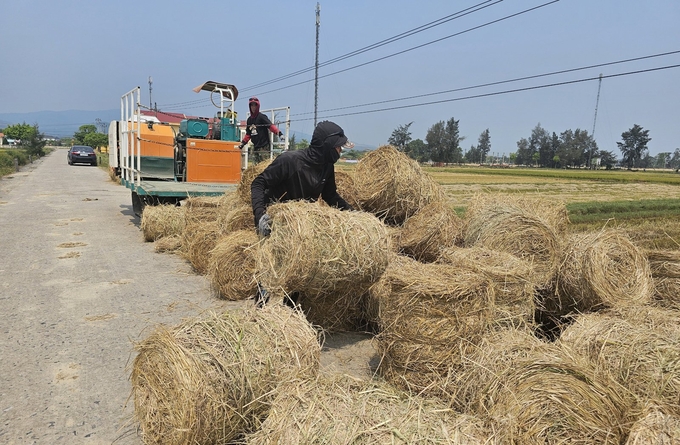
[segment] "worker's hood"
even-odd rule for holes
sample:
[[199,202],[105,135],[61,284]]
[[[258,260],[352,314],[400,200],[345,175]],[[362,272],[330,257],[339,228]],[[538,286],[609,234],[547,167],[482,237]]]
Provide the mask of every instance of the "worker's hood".
[[339,159],[340,155],[335,148],[336,147],[345,145],[348,141],[342,128],[336,124],[330,121],[322,121],[316,127],[313,133],[309,149],[309,155],[313,162],[318,164],[329,163],[335,163]]
[[[251,116],[255,117],[259,114],[260,108],[260,102],[258,98],[256,97],[251,97],[249,100],[249,105],[248,103],[250,114],[251,112]],[[251,104],[255,104],[255,110],[251,109]]]

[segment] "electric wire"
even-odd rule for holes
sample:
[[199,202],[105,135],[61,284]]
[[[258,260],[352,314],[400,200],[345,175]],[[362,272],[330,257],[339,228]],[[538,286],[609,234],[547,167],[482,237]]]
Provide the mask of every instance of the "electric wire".
[[[592,81],[599,80],[600,76],[580,79],[526,87],[494,92],[441,100],[378,109],[339,114],[323,116],[320,119],[326,119],[334,117],[350,116],[403,109],[466,100],[527,91]],[[620,77],[657,71],[676,68],[680,67],[680,64],[664,66],[607,75],[601,75],[602,79]],[[311,118],[305,118],[301,119],[291,119],[290,122],[298,122],[311,120]]]
[[[326,66],[388,44],[402,39],[448,22],[453,20],[481,10],[499,3],[504,0],[497,0],[489,5],[483,5],[492,1],[488,0],[428,23],[367,46],[328,60],[319,64],[319,67]],[[315,69],[315,65],[280,77],[251,86],[246,87],[241,91],[245,91],[264,86],[309,72]]]
[[[318,111],[323,113],[332,111],[376,105],[406,100],[416,99],[431,96],[451,93],[480,88],[516,82],[567,73],[602,67],[660,57],[677,54],[679,54],[680,50],[673,51],[638,57],[574,68],[527,76],[504,80],[451,89],[441,91],[385,100],[349,106],[335,108]],[[311,114],[311,112],[297,113],[290,116],[298,116]]]
[[[424,47],[454,37],[506,20],[539,9],[559,1],[561,0],[553,0],[537,6],[476,26],[467,29],[447,36],[424,43],[395,53],[375,59],[350,67],[320,76],[319,79],[325,78],[371,64]],[[313,79],[292,84],[282,87],[256,94],[258,97],[269,93],[278,91],[311,82]]]

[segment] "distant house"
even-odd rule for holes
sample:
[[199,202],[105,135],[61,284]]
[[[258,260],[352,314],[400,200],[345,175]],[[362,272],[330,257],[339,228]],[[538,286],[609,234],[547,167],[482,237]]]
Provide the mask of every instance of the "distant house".
[[4,145],[4,133],[0,132],[0,146]]

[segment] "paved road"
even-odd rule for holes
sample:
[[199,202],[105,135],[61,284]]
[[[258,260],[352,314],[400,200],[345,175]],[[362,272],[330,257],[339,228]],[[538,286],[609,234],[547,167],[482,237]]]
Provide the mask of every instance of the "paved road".
[[[67,166],[65,150],[58,150],[13,175],[0,179],[0,444],[141,444],[132,416],[132,401],[127,399],[130,393],[129,366],[133,357],[133,342],[144,338],[156,323],[177,324],[183,317],[194,316],[208,308],[220,309],[241,306],[252,302],[223,302],[214,298],[206,278],[193,273],[188,263],[176,255],[156,254],[151,243],[144,243],[138,219],[133,215],[129,190],[112,182],[102,169],[85,165]],[[355,333],[327,335],[321,358],[322,370],[368,377],[377,359],[369,336]]]
[[126,404],[130,391],[129,372],[133,341],[146,337],[149,327],[159,322],[176,324],[182,317],[196,315],[201,309],[226,305],[213,297],[206,279],[193,273],[188,263],[175,255],[155,254],[152,243],[144,243],[138,220],[132,212],[129,190],[112,182],[104,170],[86,165],[67,166],[65,150],[58,150],[0,182],[0,444],[142,444],[131,422],[132,403]]

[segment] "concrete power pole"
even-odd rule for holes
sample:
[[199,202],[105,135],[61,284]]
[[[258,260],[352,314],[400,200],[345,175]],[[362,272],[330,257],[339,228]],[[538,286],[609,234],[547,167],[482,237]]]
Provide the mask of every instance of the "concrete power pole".
[[317,122],[318,96],[318,78],[319,56],[319,41],[320,19],[320,5],[317,1],[316,10],[316,45],[315,68],[315,83],[314,116],[314,128],[316,128]]
[[599,79],[597,96],[595,108],[593,127],[591,135],[592,143],[589,152],[588,165],[588,169],[592,169],[592,156],[593,146],[595,142],[594,138],[596,121],[598,109],[600,94],[601,85],[602,79],[602,74],[600,74]]

